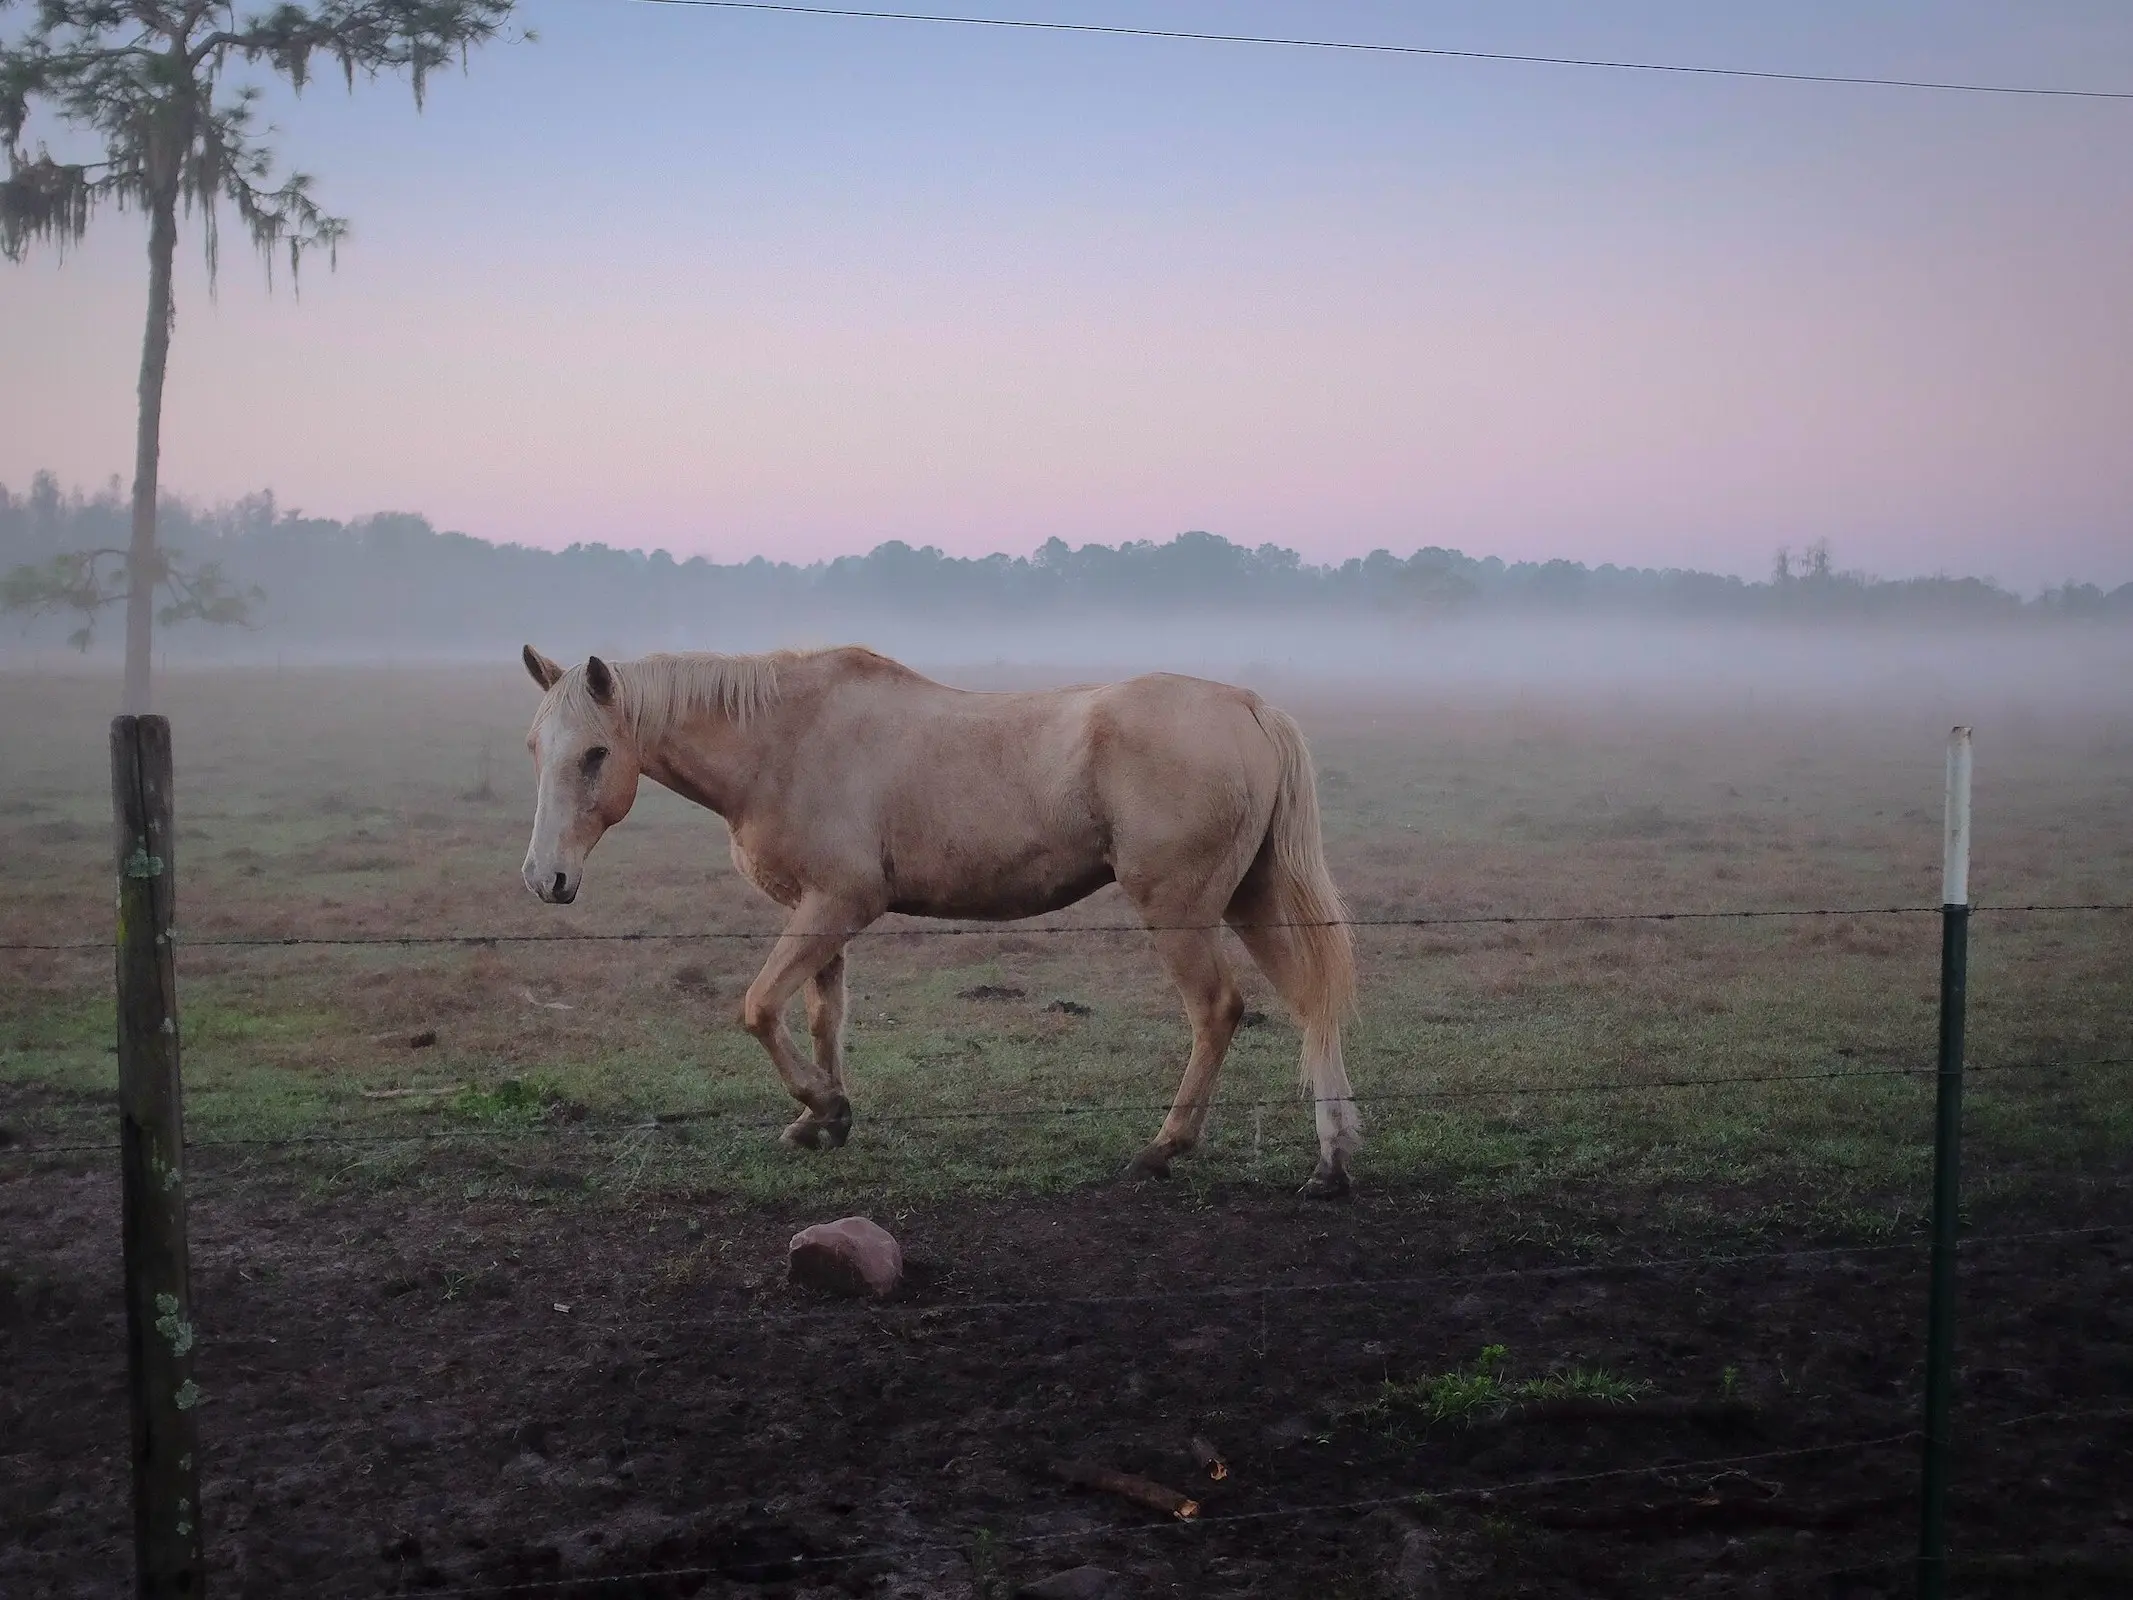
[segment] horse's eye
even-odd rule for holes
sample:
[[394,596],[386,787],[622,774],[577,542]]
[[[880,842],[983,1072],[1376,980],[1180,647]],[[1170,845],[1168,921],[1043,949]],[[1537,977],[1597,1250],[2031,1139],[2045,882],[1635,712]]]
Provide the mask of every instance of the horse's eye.
[[609,752],[606,747],[595,746],[587,750],[581,761],[582,770],[589,776],[596,775]]

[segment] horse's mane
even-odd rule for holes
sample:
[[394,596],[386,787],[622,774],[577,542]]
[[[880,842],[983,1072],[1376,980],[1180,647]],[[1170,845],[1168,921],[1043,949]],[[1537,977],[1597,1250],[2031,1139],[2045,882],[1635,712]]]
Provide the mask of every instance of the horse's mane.
[[594,699],[582,664],[569,669],[551,688],[537,716],[537,722],[560,716],[586,720],[615,714],[641,749],[658,745],[677,722],[698,711],[720,712],[742,725],[777,701],[779,666],[799,659],[803,653],[787,650],[754,655],[705,653],[653,654],[634,661],[611,663],[618,705],[604,708]]

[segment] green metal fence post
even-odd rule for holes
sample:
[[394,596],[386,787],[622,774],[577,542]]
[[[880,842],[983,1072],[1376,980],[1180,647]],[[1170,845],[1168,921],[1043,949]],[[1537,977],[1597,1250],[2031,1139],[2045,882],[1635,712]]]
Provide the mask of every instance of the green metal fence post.
[[1961,1108],[1969,897],[1971,729],[1957,726],[1949,735],[1945,815],[1941,974],[1930,1266],[1918,1592],[1922,1600],[1942,1600],[1946,1579],[1946,1522],[1954,1358],[1954,1293],[1960,1185]]

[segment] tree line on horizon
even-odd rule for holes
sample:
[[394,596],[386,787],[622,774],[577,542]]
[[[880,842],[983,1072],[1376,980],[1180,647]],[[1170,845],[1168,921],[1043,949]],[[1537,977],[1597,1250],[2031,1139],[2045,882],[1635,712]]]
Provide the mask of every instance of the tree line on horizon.
[[[556,552],[438,530],[418,514],[384,513],[344,522],[286,511],[267,492],[209,509],[166,495],[157,514],[164,544],[228,604],[192,614],[310,643],[373,641],[513,641],[529,626],[560,613],[629,618],[636,632],[661,637],[763,613],[764,607],[809,605],[830,615],[1020,615],[1093,609],[1248,608],[1414,618],[1517,612],[1662,615],[1690,619],[1896,622],[2133,619],[2133,582],[2110,591],[2072,582],[2026,598],[1981,577],[1885,579],[1837,568],[1824,541],[1778,554],[1765,581],[1685,569],[1506,561],[1428,545],[1403,558],[1382,549],[1338,564],[1314,565],[1274,543],[1251,548],[1202,530],[1111,546],[1050,540],[1028,556],[957,557],[892,539],[865,553],[801,565],[762,558],[728,564],[588,541]],[[0,600],[47,641],[63,633],[84,650],[96,642],[96,611],[85,602],[70,615],[63,574],[84,552],[112,547],[128,533],[131,510],[115,481],[100,493],[65,492],[49,472],[19,493],[0,483]]]

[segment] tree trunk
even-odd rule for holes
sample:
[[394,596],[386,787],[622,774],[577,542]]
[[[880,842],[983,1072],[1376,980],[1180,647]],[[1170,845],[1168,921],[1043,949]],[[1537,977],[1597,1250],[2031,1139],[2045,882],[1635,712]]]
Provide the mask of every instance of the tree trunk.
[[157,535],[157,514],[161,411],[173,317],[173,267],[177,234],[175,183],[165,190],[160,184],[151,200],[148,309],[139,382],[136,468],[133,486],[126,619],[124,714],[143,715],[151,711],[151,665],[155,592],[163,573]]

